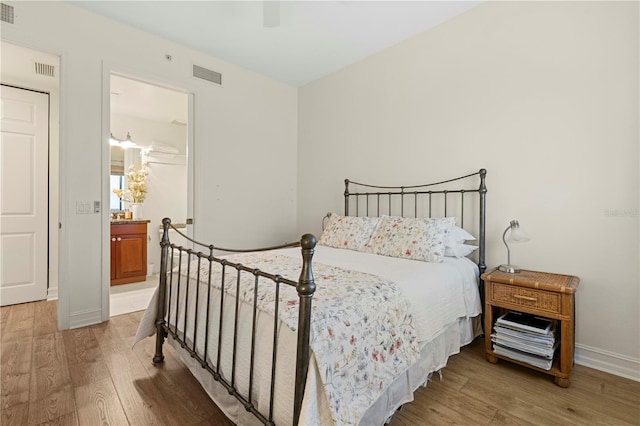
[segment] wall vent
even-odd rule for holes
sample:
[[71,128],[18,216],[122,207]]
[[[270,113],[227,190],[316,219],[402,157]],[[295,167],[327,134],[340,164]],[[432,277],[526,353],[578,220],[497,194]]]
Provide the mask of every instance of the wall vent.
[[53,65],[41,63],[39,62],[35,62],[35,70],[36,74],[50,77],[54,77],[55,75],[55,68]]
[[216,84],[221,85],[222,83],[222,77],[221,73],[196,65],[193,65],[193,76]]
[[3,3],[0,3],[0,7],[1,13],[0,19],[3,23],[4,22],[11,24],[14,24],[14,7]]

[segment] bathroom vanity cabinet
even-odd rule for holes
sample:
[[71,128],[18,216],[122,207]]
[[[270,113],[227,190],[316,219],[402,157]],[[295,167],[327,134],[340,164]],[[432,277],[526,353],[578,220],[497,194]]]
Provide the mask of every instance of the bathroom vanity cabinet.
[[147,273],[147,226],[148,220],[124,220],[120,221],[113,221],[111,225],[110,241],[111,251],[111,285],[116,285],[136,282],[145,281]]

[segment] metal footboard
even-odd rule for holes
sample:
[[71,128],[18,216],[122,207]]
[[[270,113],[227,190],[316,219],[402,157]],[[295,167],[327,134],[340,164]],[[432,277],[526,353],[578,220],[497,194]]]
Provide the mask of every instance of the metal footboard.
[[[241,250],[229,249],[203,244],[188,237],[172,226],[169,217],[162,220],[164,230],[161,244],[160,283],[156,317],[156,352],[153,358],[154,363],[164,362],[163,344],[166,337],[171,336],[218,382],[264,424],[274,425],[274,392],[278,343],[278,310],[280,285],[296,287],[299,298],[296,363],[293,415],[292,424],[297,425],[300,414],[309,363],[310,350],[309,343],[312,299],[315,289],[312,267],[312,259],[317,239],[311,234],[303,235],[299,243],[251,250]],[[271,376],[268,413],[258,411],[253,395],[256,339],[257,293],[260,285],[271,285],[275,287],[275,311],[273,329],[273,349],[271,357]],[[301,245],[302,257],[302,270],[298,282],[214,256],[214,250],[229,252],[244,252],[261,251]],[[242,274],[253,274],[254,290],[250,351],[248,391],[246,395],[239,391],[236,381],[239,317],[239,289]],[[225,299],[225,272],[229,267],[236,270],[236,293],[233,316],[233,346],[230,378],[225,378],[221,372],[222,336]],[[219,303],[219,312],[217,336],[217,348],[215,360],[207,356],[211,343],[209,326],[212,303]],[[172,244],[169,239],[169,229],[174,230],[197,246],[208,248],[208,254]],[[213,267],[221,268],[221,288],[219,300],[211,300]],[[198,321],[203,314],[205,322],[204,349],[201,356],[196,349],[198,344],[197,337]],[[190,298],[195,298],[194,306],[195,312],[190,313],[188,307]],[[201,268],[204,264],[209,273],[201,280]],[[195,294],[189,294],[191,280],[195,280]],[[187,333],[189,321],[193,321],[193,336]],[[200,294],[200,284],[206,284],[206,294]],[[199,306],[203,303],[207,311],[199,315]],[[192,260],[197,262],[197,271],[191,271]],[[206,297],[206,303],[202,302],[201,297]],[[185,303],[181,311],[181,300]],[[173,272],[177,268],[176,279]]]

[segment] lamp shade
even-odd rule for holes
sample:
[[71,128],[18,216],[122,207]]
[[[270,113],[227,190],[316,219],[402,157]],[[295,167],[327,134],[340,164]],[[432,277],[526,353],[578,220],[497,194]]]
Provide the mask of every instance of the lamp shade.
[[517,220],[511,221],[509,229],[510,231],[506,238],[507,242],[512,243],[523,243],[527,242],[531,240],[529,236],[521,229]]

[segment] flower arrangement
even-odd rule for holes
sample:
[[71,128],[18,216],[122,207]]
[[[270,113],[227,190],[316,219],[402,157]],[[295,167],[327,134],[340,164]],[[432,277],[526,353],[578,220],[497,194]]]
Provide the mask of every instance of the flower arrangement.
[[126,174],[127,180],[127,190],[119,189],[114,189],[113,191],[122,201],[134,203],[141,203],[145,200],[147,191],[146,182],[148,174],[148,170],[144,164],[137,170],[136,170],[134,165],[129,168],[130,171]]

